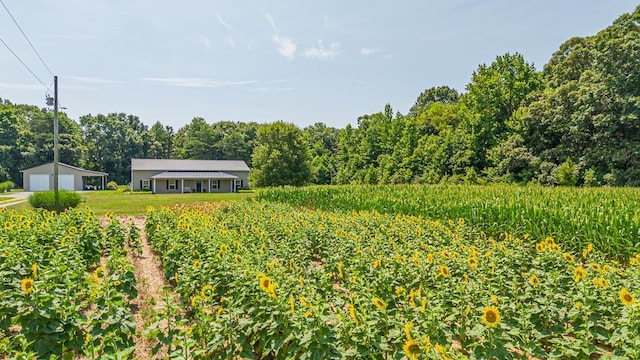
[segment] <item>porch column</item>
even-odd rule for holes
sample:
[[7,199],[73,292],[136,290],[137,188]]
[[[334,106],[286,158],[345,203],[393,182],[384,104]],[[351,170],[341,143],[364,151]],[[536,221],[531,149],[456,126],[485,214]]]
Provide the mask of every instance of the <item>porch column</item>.
[[105,183],[106,179],[106,176],[103,175],[102,178],[102,185],[101,190],[105,190],[106,188],[104,187],[106,187]]
[[236,191],[235,187],[236,183],[235,184],[235,179],[231,179],[232,186],[231,187],[232,192],[235,193]]
[[155,193],[153,194],[157,193],[157,187],[156,187],[157,185],[155,177],[153,180],[153,189],[152,193]]
[[181,179],[181,193],[184,193],[184,179]]
[[211,191],[211,180],[209,177],[208,182],[208,187],[207,192],[210,193]]

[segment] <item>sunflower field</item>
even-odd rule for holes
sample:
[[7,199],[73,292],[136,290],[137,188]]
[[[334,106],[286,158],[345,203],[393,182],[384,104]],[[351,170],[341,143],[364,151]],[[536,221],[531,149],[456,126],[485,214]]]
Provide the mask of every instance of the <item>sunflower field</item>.
[[134,271],[124,252],[125,232],[113,218],[103,230],[94,214],[77,211],[69,211],[60,215],[45,211],[29,211],[17,212],[0,209],[0,358],[16,358],[20,359],[125,358],[134,351],[133,336],[135,327],[128,300],[136,296]]
[[[360,211],[331,212],[268,202],[248,202],[243,204],[190,206],[148,211],[146,235],[163,263],[165,277],[179,296],[187,322],[173,330],[171,350],[183,358],[315,359],[356,358],[387,359],[587,358],[596,357],[640,358],[640,254],[633,254],[619,263],[593,243],[564,248],[564,239],[505,231],[490,237],[461,220],[436,221],[413,215]],[[28,262],[22,262],[22,278],[29,276]],[[19,279],[14,279],[13,292],[20,297]]]
[[640,191],[636,188],[613,188],[609,187],[589,188],[499,185],[485,186],[444,184],[440,185],[373,185],[317,186],[298,188],[273,188],[260,191],[258,197],[263,200],[281,202],[331,211],[338,210],[346,211],[359,210],[375,211],[383,213],[414,215],[443,220],[463,218],[471,225],[490,234],[509,232],[528,233],[535,237],[551,236],[559,240],[566,247],[576,251],[591,243],[604,253],[622,260],[640,251]]

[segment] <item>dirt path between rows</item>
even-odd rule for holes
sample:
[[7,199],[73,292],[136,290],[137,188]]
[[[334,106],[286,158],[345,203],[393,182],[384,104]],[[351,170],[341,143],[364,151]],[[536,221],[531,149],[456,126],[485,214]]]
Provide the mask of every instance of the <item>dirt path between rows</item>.
[[146,217],[142,216],[130,217],[122,216],[117,219],[123,227],[128,230],[132,221],[139,231],[142,252],[139,254],[133,249],[126,245],[128,260],[134,265],[138,294],[137,298],[132,300],[131,308],[136,322],[136,335],[135,339],[136,345],[134,356],[137,359],[143,359],[162,358],[162,354],[157,354],[154,358],[152,355],[153,346],[157,343],[152,339],[148,339],[144,334],[153,312],[154,308],[165,305],[162,299],[163,290],[166,285],[161,263],[156,255],[153,251],[146,237],[145,224]]

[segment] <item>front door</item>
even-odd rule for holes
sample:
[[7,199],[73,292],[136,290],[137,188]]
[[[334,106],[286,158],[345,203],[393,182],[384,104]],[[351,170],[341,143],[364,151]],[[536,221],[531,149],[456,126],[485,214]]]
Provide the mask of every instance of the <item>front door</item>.
[[202,182],[200,181],[196,181],[196,191],[197,193],[201,193],[202,191]]

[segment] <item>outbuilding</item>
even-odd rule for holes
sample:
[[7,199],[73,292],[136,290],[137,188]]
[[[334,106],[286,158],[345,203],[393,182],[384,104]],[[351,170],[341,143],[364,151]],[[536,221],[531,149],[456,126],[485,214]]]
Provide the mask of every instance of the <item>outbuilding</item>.
[[247,189],[249,185],[249,177],[250,169],[244,161],[240,160],[190,160],[168,159],[131,159],[131,168],[132,190],[150,190],[155,193],[223,193],[236,192],[241,189]]
[[[59,163],[58,170],[58,184],[59,190],[79,191],[90,187],[90,178],[98,178],[102,189],[104,189],[106,180],[108,173],[83,169],[63,163]],[[53,190],[54,186],[54,164],[52,162],[20,171],[23,176],[23,187],[25,191],[42,191]]]

